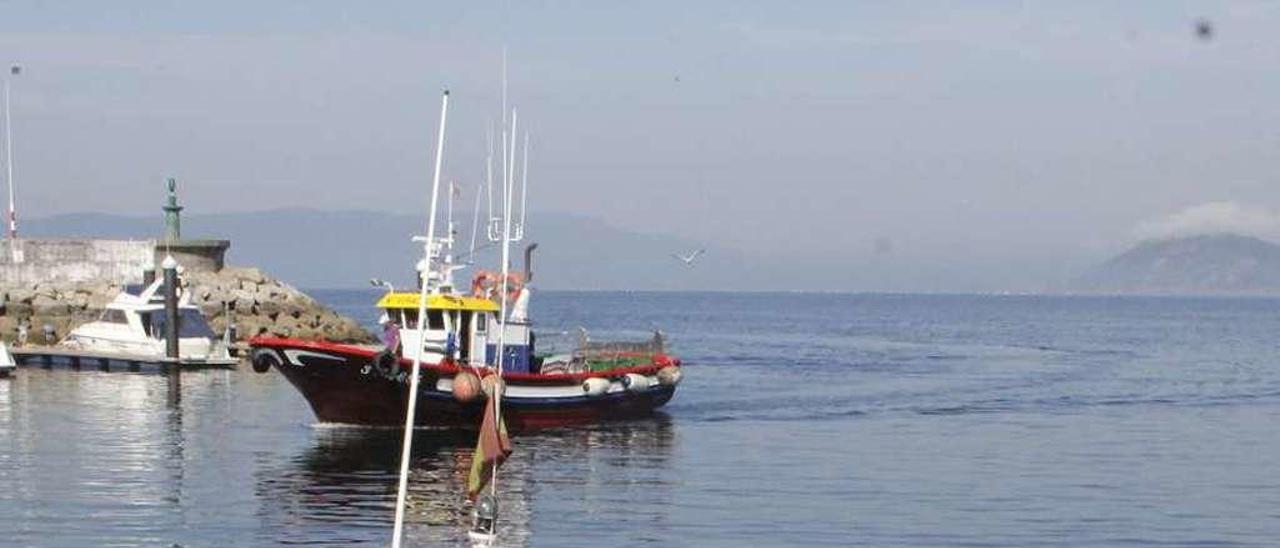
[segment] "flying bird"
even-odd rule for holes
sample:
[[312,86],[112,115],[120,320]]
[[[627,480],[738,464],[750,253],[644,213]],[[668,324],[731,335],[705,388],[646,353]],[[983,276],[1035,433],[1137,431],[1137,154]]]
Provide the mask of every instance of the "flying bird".
[[1214,30],[1212,23],[1207,19],[1201,18],[1196,21],[1195,26],[1196,37],[1203,41],[1208,41],[1213,38]]
[[685,255],[681,255],[676,253],[671,254],[672,257],[682,262],[687,266],[692,266],[697,258],[701,255],[705,253],[706,249],[699,249]]

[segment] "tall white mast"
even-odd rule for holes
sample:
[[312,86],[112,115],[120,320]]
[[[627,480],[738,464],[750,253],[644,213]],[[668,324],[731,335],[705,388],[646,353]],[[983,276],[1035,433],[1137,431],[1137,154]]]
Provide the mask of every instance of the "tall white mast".
[[452,291],[453,281],[452,275],[453,269],[455,237],[456,233],[454,219],[454,204],[457,193],[457,183],[451,179],[448,186],[446,225],[446,236],[443,240],[443,260],[441,268],[441,272],[443,283],[448,285]]
[[[508,309],[508,292],[509,260],[511,237],[511,227],[513,187],[513,178],[509,177],[504,183],[503,202],[504,207],[501,258],[501,280],[499,322],[499,332],[497,344],[497,354],[496,373],[500,381],[504,372],[506,328]],[[501,420],[501,389],[495,388],[494,393],[494,411],[496,419]],[[497,464],[495,459],[490,482],[491,494],[496,498],[498,481]],[[514,151],[514,138],[517,121],[517,112],[513,108],[512,113],[511,126],[512,143],[511,150]],[[495,383],[495,387],[501,387],[501,383]],[[514,166],[514,155],[510,164]]]
[[497,226],[497,218],[494,214],[493,162],[494,146],[493,140],[495,135],[490,121],[490,126],[486,131],[487,143],[486,170],[486,192],[487,210],[488,216],[486,220],[486,236],[491,241],[495,241],[498,239]]
[[399,548],[401,544],[409,467],[419,385],[419,379],[427,320],[427,307],[428,295],[433,269],[435,219],[437,209],[449,91],[443,92],[430,206],[427,235],[424,245],[424,261],[421,273],[422,280],[419,297],[417,342],[414,346],[414,355],[410,378],[410,388],[406,414],[396,506],[392,547]]
[[507,127],[507,95],[508,91],[507,68],[507,48],[505,44],[502,49],[501,78],[501,98],[502,126],[505,131]]
[[[515,170],[516,163],[517,115],[516,109],[512,108],[512,113],[510,137],[510,143],[508,149],[509,158],[508,162],[509,170],[503,183],[506,187],[504,201],[504,231],[503,236],[504,242],[510,239],[510,224],[514,194]],[[507,268],[507,257],[503,256],[503,271],[505,276]]]
[[476,194],[474,203],[473,222],[471,230],[471,240],[466,263],[469,264],[474,263],[475,257],[478,229],[479,223],[480,203],[481,195],[484,187],[477,183],[476,188]]
[[447,200],[446,217],[447,221],[446,225],[447,233],[446,240],[450,245],[453,243],[454,231],[453,210],[454,212],[454,200],[457,189],[456,181],[451,179],[449,182],[449,192]]
[[8,207],[7,214],[8,236],[12,253],[17,256],[16,246],[17,230],[12,149],[11,116],[10,107],[10,81],[13,76],[20,74],[21,69],[19,65],[13,65],[8,76],[4,79],[4,114],[5,124],[6,164],[8,192]]
[[507,114],[508,102],[507,55],[507,48],[504,44],[502,51],[501,81],[502,135],[502,184],[506,185],[508,171],[512,168],[508,162],[507,151],[507,142],[506,133],[509,127]]
[[525,230],[525,224],[527,216],[526,199],[527,201],[527,189],[529,150],[529,134],[526,130],[524,142],[524,154],[521,176],[520,219],[517,231],[516,240],[522,240]]

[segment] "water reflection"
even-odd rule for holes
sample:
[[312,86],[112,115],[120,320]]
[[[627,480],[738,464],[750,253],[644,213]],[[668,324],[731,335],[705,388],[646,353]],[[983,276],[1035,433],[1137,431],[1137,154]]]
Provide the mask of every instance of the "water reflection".
[[[316,426],[312,446],[280,468],[264,467],[258,471],[256,492],[263,526],[260,541],[282,543],[315,542],[386,543],[391,531],[401,438],[400,430]],[[676,439],[671,421],[665,414],[651,419],[520,434],[514,437],[515,453],[501,471],[497,487],[501,509],[499,537],[503,546],[526,546],[536,525],[532,520],[534,502],[558,504],[561,497],[582,495],[566,486],[594,489],[647,469],[664,468]],[[406,523],[406,540],[409,545],[466,544],[466,529],[471,525],[470,509],[465,500],[466,482],[475,440],[475,433],[420,430],[415,438]]]
[[[24,518],[17,528],[16,542],[96,543],[108,539],[133,542],[180,538],[187,507],[184,497],[187,470],[193,466],[186,453],[187,441],[181,397],[184,381],[166,376],[78,371],[52,371],[26,367],[1,388],[4,410],[0,416],[0,463],[6,472],[0,475],[0,506],[19,510]],[[186,386],[208,397],[210,376],[187,379]],[[66,527],[65,515],[87,517],[99,527]]]

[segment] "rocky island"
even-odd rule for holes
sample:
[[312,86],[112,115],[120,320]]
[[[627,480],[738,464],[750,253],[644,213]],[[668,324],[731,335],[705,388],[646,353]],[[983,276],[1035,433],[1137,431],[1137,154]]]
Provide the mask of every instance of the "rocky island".
[[1125,252],[1102,263],[1083,275],[1075,285],[1075,291],[1110,294],[1187,294],[1210,295],[1280,295],[1280,245],[1254,237],[1235,234],[1207,234],[1141,242]]

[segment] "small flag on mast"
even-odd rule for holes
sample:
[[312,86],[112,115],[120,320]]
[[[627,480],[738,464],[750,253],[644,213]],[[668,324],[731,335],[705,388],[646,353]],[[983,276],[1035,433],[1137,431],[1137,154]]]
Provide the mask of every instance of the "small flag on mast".
[[512,448],[505,424],[501,417],[496,417],[494,397],[485,401],[485,408],[476,449],[473,455],[468,484],[468,495],[473,501],[491,480],[495,466],[500,466],[512,452]]

